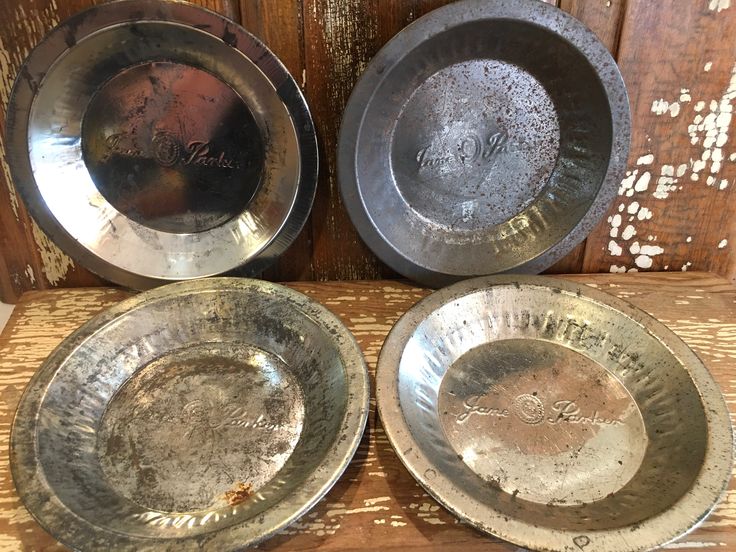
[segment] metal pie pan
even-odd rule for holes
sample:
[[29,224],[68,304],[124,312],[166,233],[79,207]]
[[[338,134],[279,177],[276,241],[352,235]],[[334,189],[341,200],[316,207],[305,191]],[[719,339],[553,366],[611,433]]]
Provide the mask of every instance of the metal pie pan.
[[630,135],[630,113],[626,89],[614,59],[593,33],[573,17],[556,8],[535,0],[463,0],[433,11],[402,30],[373,58],[354,90],[345,111],[339,140],[338,173],[343,202],[364,241],[383,261],[402,274],[434,288],[470,277],[504,272],[537,273],[552,265],[586,237],[609,207],[625,169]]
[[733,439],[727,407],[714,381],[698,357],[664,325],[623,301],[586,286],[546,278],[494,276],[465,281],[435,293],[408,311],[392,329],[381,351],[376,378],[378,406],[383,426],[400,459],[421,485],[445,507],[476,528],[521,546],[537,550],[617,552],[647,550],[668,542],[693,529],[713,509],[731,477]]
[[29,511],[50,534],[73,549],[136,550],[233,550],[255,544],[294,522],[324,496],[346,468],[360,441],[368,414],[369,380],[361,351],[351,334],[333,314],[304,295],[274,284],[246,279],[218,278],[172,284],[128,299],[89,321],[60,345],[34,376],[23,396],[12,428],[10,458],[15,487]]
[[255,275],[266,267],[292,243],[306,221],[314,198],[318,167],[317,144],[312,120],[300,89],[282,64],[266,46],[235,23],[215,13],[187,3],[162,0],[123,0],[95,6],[70,18],[53,30],[31,53],[17,76],[8,108],[7,153],[13,179],[32,216],[60,248],[94,272],[114,282],[141,289],[168,282],[238,271],[240,275]]

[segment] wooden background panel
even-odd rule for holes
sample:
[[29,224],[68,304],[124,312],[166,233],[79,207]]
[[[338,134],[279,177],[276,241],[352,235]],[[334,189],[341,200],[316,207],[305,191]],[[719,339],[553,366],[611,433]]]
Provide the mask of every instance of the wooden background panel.
[[736,6],[722,0],[699,0],[694,2],[630,0],[626,3],[625,21],[621,34],[618,61],[629,89],[633,120],[632,146],[627,175],[608,214],[588,239],[583,272],[596,272],[646,270],[710,270],[733,277],[735,268],[736,224],[736,143],[732,135],[732,111],[736,102],[736,42],[731,37],[736,36]]

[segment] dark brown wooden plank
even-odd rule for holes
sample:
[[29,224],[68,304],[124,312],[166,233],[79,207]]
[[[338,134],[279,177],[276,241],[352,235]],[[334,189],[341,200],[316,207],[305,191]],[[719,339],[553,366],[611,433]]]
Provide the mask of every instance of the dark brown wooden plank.
[[[599,38],[614,55],[618,46],[620,30],[623,24],[624,10],[624,0],[603,0],[599,1],[581,0],[560,0],[559,7],[574,16],[595,32]],[[581,273],[585,251],[585,240],[566,256],[545,272],[553,274]]]
[[[299,85],[304,91],[306,75],[304,61],[304,43],[302,17],[302,0],[281,0],[277,2],[266,0],[240,0],[241,19],[244,27],[264,42],[281,60]],[[272,267],[264,272],[262,276],[267,279],[280,281],[313,280],[312,261],[312,223],[309,219],[299,236],[291,246],[276,262]]]
[[[373,404],[366,435],[352,463],[336,485],[314,509],[281,534],[257,547],[264,550],[373,550],[512,551],[518,548],[485,536],[460,523],[423,491],[400,463],[386,437]],[[128,295],[122,291],[103,289],[88,290],[60,290],[33,292],[23,295],[5,331],[0,334],[0,526],[0,544],[9,550],[62,550],[24,510],[13,487],[8,468],[8,443],[10,422],[25,385],[47,354],[67,335],[99,311]],[[622,297],[658,318],[694,348],[723,389],[731,413],[736,414],[736,383],[733,376],[736,365],[736,312],[733,307],[736,300],[736,288],[723,279],[710,274],[681,272],[667,274],[581,275],[569,278]],[[379,350],[388,331],[404,311],[430,292],[426,290],[391,281],[361,282],[297,283],[290,286],[324,304],[342,319],[357,338],[373,376]],[[676,543],[679,550],[736,549],[736,513],[732,506],[736,493],[732,480],[726,497],[700,528]]]
[[627,176],[619,190],[619,195],[603,222],[589,237],[583,267],[585,273],[630,270],[709,270],[734,275],[736,235],[734,216],[736,212],[736,159],[730,112],[736,103],[736,42],[722,38],[736,35],[736,6],[717,0],[700,0],[691,2],[628,0],[619,50],[619,63],[630,93],[633,124],[632,146]]
[[[30,289],[43,289],[54,286],[74,286],[103,285],[102,280],[79,266],[57,248],[30,219],[11,181],[9,169],[5,160],[4,128],[7,105],[15,76],[23,61],[33,47],[54,27],[65,19],[81,10],[104,2],[101,0],[20,0],[16,2],[0,2],[0,99],[0,204],[0,254],[7,271],[0,279],[0,300],[13,303],[22,291]],[[194,2],[239,20],[239,10],[237,0],[200,0]]]

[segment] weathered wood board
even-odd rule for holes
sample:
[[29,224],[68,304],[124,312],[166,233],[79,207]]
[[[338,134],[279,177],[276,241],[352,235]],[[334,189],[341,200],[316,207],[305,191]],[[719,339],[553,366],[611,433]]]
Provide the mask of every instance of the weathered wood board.
[[[280,535],[258,547],[263,550],[455,550],[465,552],[473,550],[510,551],[517,549],[466,527],[427,496],[397,459],[384,433],[372,399],[368,428],[355,458],[340,481],[310,513]],[[10,425],[23,388],[46,356],[67,335],[99,311],[128,295],[124,292],[105,288],[97,289],[43,291],[26,293],[12,314],[10,323],[0,337],[0,538],[0,550],[57,550],[61,547],[31,519],[17,497],[10,477],[7,454]],[[672,274],[593,275],[565,277],[594,286],[629,301],[653,315],[682,337],[700,356],[722,388],[733,418],[736,414],[736,288],[723,279],[710,274],[677,272]],[[289,284],[294,288],[314,298],[336,313],[353,332],[364,352],[372,376],[375,366],[384,338],[398,317],[429,291],[393,281]],[[699,529],[669,547],[681,550],[736,550],[736,485],[732,482],[723,502]]]

